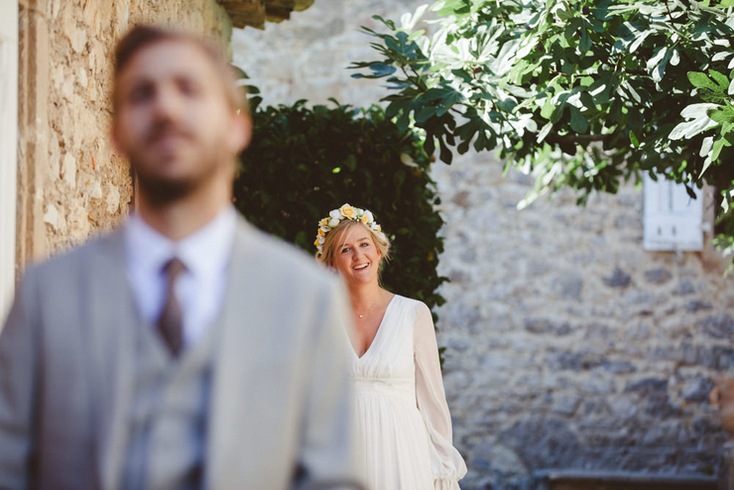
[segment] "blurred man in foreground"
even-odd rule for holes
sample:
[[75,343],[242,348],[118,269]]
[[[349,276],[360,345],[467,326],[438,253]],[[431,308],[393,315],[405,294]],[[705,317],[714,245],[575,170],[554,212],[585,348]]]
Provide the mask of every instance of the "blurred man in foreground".
[[273,490],[291,488],[358,488],[351,469],[348,374],[342,321],[346,302],[337,284],[307,258],[247,225],[230,204],[237,153],[247,146],[252,126],[222,53],[193,36],[151,27],[135,27],[121,40],[116,51],[113,138],[119,151],[128,157],[139,182],[138,207],[121,229],[29,270],[19,288],[11,313],[0,337],[0,488],[195,488]]

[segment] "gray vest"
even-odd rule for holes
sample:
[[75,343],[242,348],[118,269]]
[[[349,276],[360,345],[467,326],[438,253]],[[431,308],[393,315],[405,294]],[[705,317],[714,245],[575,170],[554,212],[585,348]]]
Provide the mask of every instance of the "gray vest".
[[182,351],[178,359],[172,358],[155,328],[144,324],[139,324],[136,334],[135,389],[129,420],[129,436],[127,453],[123,474],[123,489],[196,489],[202,487],[205,456],[206,422],[211,381],[211,362],[218,326],[216,321],[198,342]]

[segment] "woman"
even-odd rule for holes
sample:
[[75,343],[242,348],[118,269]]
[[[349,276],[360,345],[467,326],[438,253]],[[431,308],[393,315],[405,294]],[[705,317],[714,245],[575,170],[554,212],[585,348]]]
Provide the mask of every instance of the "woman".
[[320,221],[316,245],[318,249],[317,259],[341,274],[347,284],[352,306],[355,329],[350,336],[353,354],[351,368],[355,382],[356,436],[361,451],[363,469],[369,488],[376,490],[459,490],[458,481],[467,471],[462,457],[452,445],[451,422],[442,382],[436,338],[430,310],[424,303],[388,292],[379,285],[379,273],[389,253],[390,244],[371,212],[345,204]]

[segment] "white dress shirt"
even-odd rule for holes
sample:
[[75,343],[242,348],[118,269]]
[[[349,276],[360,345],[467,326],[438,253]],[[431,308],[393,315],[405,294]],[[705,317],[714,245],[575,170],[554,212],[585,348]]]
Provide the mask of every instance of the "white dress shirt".
[[141,319],[151,326],[156,325],[164,304],[166,295],[167,279],[163,268],[170,259],[177,257],[185,264],[186,269],[176,281],[174,293],[182,309],[183,321],[183,346],[189,346],[198,341],[217,318],[223,304],[229,265],[235,236],[237,216],[233,206],[227,206],[211,221],[194,233],[177,242],[170,240],[151,227],[138,214],[131,214],[124,227],[126,266],[126,272]]

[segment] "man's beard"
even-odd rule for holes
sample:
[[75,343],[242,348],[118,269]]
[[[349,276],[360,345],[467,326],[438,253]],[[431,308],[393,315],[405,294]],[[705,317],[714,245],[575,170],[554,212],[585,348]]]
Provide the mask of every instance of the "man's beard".
[[146,197],[147,202],[153,206],[158,207],[178,201],[193,193],[200,183],[200,180],[191,179],[187,180],[173,180],[162,178],[155,176],[149,176],[137,171],[135,175],[141,191]]
[[159,175],[148,169],[155,168],[155,162],[147,162],[143,164],[133,155],[129,155],[130,164],[133,171],[141,192],[149,204],[156,207],[164,206],[184,199],[194,193],[213,179],[216,174],[220,171],[219,166],[223,164],[221,157],[212,152],[208,152],[201,156],[196,169],[189,175],[176,179]]

